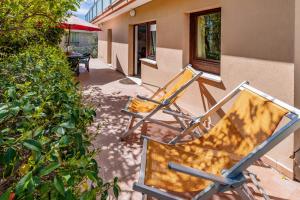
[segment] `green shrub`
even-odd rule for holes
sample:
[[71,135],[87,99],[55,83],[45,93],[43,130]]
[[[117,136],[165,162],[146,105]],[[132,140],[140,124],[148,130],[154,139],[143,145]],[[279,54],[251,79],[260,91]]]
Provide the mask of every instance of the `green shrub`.
[[15,199],[95,199],[96,195],[105,200],[108,195],[108,190],[112,188],[117,197],[119,190],[116,179],[110,183],[105,183],[98,175],[98,166],[93,157],[94,152],[88,149],[90,143],[86,128],[92,121],[95,114],[95,110],[82,106],[81,97],[78,91],[78,86],[73,80],[72,73],[62,52],[58,48],[43,46],[33,46],[24,51],[10,57],[0,63],[0,182],[0,199],[7,199],[15,194]]

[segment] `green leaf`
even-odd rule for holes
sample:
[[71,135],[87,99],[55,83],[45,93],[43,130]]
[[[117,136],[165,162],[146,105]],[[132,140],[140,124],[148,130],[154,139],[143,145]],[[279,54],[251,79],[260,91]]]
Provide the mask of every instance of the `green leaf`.
[[30,181],[32,177],[32,172],[27,173],[24,177],[23,176],[17,184],[16,187],[15,192],[16,190],[16,194],[17,196],[19,195],[26,189],[28,184]]
[[71,175],[69,174],[61,176],[64,178],[67,183],[71,177]]
[[70,137],[68,136],[64,136],[60,138],[62,139],[59,140],[59,143],[61,147],[68,146],[70,143]]
[[31,139],[26,139],[28,140],[24,140],[23,145],[29,149],[35,151],[40,152],[42,150],[42,146],[38,141]]
[[56,132],[60,135],[64,135],[65,133],[65,129],[63,127],[59,127]]
[[0,121],[4,120],[5,118],[9,116],[9,111],[7,110],[0,110]]
[[47,182],[42,184],[41,184],[40,188],[40,192],[41,196],[40,199],[43,200],[49,200],[49,192],[54,188],[50,186],[52,186],[52,183]]
[[38,127],[35,131],[33,135],[35,137],[36,137],[43,134],[45,131],[44,132],[44,127],[40,126],[42,127]]
[[32,105],[32,104],[28,102],[23,108],[23,110],[25,113],[29,113],[34,109],[34,105]]
[[75,200],[76,199],[70,190],[66,191],[66,193],[65,200]]
[[69,129],[75,128],[75,124],[73,122],[69,121],[64,123],[63,123],[59,126]]
[[98,183],[97,176],[98,175],[94,172],[90,171],[86,171],[86,174],[89,179],[95,183]]
[[8,164],[15,158],[16,154],[16,150],[10,147],[10,149],[9,147],[5,154],[4,161],[5,159],[6,164]]
[[4,105],[0,107],[0,111],[5,110],[9,107],[6,105]]
[[114,184],[117,184],[118,182],[118,177],[115,177],[114,180]]
[[10,111],[11,111],[13,115],[17,115],[20,110],[20,108],[21,107],[17,106],[10,109]]
[[101,196],[101,200],[106,200],[108,197],[108,191],[104,191]]
[[118,177],[115,177],[114,179],[113,190],[115,197],[118,198],[120,190],[121,190],[118,184]]
[[113,187],[113,192],[115,197],[118,198],[119,196],[120,189],[118,185],[114,186]]
[[0,200],[9,200],[10,194],[11,194],[11,190],[10,187],[7,191],[0,196]]
[[9,97],[14,99],[15,97],[16,99],[16,88],[12,87],[8,89],[8,93],[7,93]]
[[60,164],[56,162],[54,163],[52,163],[45,167],[46,168],[41,169],[40,173],[39,174],[40,176],[44,176],[49,174],[53,171],[59,167],[60,167]]
[[65,191],[63,182],[59,177],[55,176],[54,181],[54,185],[56,189],[61,195],[65,196]]
[[84,192],[82,196],[81,195],[80,200],[95,200],[96,198],[96,191],[94,190],[89,190],[91,191]]

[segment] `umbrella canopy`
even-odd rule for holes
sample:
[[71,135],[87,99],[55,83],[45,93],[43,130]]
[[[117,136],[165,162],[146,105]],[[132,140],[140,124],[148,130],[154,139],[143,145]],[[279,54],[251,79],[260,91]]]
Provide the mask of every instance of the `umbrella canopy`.
[[70,40],[71,34],[71,30],[75,30],[90,31],[101,31],[101,29],[95,25],[90,23],[75,16],[70,16],[65,22],[59,23],[61,24],[57,27],[64,29],[68,29],[69,31],[67,44],[68,48],[67,52],[68,51],[69,53]]
[[72,30],[76,30],[91,31],[101,31],[101,29],[95,25],[90,23],[75,16],[72,16],[68,18],[67,21],[63,22],[59,25],[60,28]]

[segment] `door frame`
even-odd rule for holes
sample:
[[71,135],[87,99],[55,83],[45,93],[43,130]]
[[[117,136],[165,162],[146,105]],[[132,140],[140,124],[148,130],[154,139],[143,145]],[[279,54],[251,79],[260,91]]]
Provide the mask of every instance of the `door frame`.
[[[143,25],[146,27],[146,46],[147,44],[147,36],[148,38],[147,30],[148,26],[147,28],[147,22],[142,22],[144,23],[139,23],[131,25],[133,26],[133,41],[132,39],[133,43],[133,64],[132,62],[133,66],[133,76],[137,76],[137,70],[138,72],[137,68],[138,66],[137,67],[138,59],[137,61],[138,55],[137,56],[138,52],[137,50],[138,44],[138,26]],[[142,72],[142,69],[141,70]]]
[[138,67],[138,59],[137,61],[138,55],[138,26],[140,25],[134,25],[134,37],[133,41],[134,43],[133,48],[134,46],[134,54],[133,58],[134,58],[133,62],[134,66],[133,71],[133,75],[135,76],[137,75]]

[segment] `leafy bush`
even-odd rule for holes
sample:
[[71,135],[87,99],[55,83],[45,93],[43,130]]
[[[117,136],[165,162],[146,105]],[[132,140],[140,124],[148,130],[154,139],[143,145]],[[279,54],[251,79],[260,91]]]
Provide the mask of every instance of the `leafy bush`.
[[58,48],[43,46],[33,46],[24,51],[10,57],[0,63],[0,182],[0,199],[7,199],[14,196],[15,199],[95,199],[96,195],[105,200],[108,195],[108,191],[113,187],[114,194],[118,197],[119,189],[116,178],[112,183],[105,183],[98,175],[98,166],[93,157],[94,152],[88,149],[90,143],[86,130],[86,126],[91,123],[95,114],[94,110],[83,106],[80,102],[81,98],[77,86],[73,80],[72,73],[62,52]]

